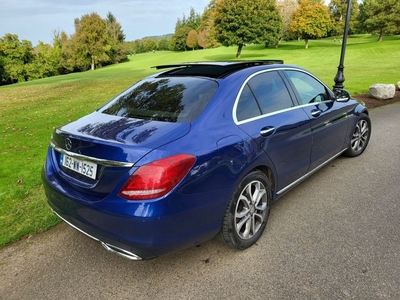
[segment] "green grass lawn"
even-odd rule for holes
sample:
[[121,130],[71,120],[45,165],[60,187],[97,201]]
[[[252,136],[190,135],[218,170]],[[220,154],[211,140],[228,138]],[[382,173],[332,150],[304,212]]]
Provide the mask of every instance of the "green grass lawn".
[[[152,66],[169,63],[197,61],[222,60],[231,60],[235,58],[237,47],[221,48],[183,52],[160,52],[132,55],[129,62],[92,71],[48,78],[0,88],[0,133],[2,137],[0,141],[0,247],[34,233],[46,230],[59,222],[47,206],[41,182],[40,173],[45,157],[50,136],[54,128],[76,119],[96,109],[136,81],[156,71]],[[345,62],[345,88],[354,94],[367,92],[370,85],[374,83],[395,83],[400,81],[400,36],[385,36],[384,41],[380,43],[376,42],[378,36],[360,35],[349,38]],[[265,49],[263,45],[250,45],[243,48],[241,59],[283,59],[286,63],[302,66],[318,76],[330,86],[334,84],[333,80],[339,63],[341,44],[330,39],[311,41],[308,50],[304,49],[304,41],[282,42],[278,48]]]

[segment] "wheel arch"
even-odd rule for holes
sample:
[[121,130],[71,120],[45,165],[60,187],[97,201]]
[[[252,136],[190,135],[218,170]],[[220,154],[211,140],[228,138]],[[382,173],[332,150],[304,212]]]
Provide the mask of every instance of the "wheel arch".
[[263,165],[259,165],[261,166],[258,166],[249,171],[248,174],[254,171],[258,170],[264,173],[269,181],[272,195],[273,200],[275,197],[274,198],[276,187],[275,189],[276,184],[274,174],[272,170],[272,169],[267,166]]
[[354,111],[358,116],[364,113],[365,114],[369,116],[369,112],[367,108],[364,105],[360,103],[358,103],[358,104],[354,109]]

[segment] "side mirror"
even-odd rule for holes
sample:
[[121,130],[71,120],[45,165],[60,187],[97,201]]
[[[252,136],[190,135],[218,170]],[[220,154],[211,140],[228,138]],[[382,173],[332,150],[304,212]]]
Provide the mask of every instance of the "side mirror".
[[336,89],[335,91],[334,89],[335,100],[339,102],[346,102],[350,100],[351,98],[351,97],[350,93],[346,90],[340,89]]

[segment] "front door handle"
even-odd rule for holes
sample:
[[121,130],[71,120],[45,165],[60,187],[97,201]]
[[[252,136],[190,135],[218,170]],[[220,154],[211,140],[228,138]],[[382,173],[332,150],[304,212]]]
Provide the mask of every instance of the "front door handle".
[[267,127],[260,130],[260,135],[265,137],[268,136],[272,135],[276,130],[274,127]]
[[316,117],[321,116],[319,115],[323,112],[322,111],[318,109],[314,109],[316,110],[311,111],[311,115],[314,117]]

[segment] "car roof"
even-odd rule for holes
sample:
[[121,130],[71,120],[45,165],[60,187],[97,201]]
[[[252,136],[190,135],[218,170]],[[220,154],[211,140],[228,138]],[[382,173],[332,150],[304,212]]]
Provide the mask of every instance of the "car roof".
[[158,75],[158,77],[179,76],[199,76],[215,78],[221,78],[226,76],[236,71],[255,66],[265,65],[282,64],[284,63],[283,60],[254,60],[250,61],[225,61],[203,62],[196,62],[182,63],[162,65],[152,67],[158,69],[163,69],[172,68],[172,70],[169,70]]

